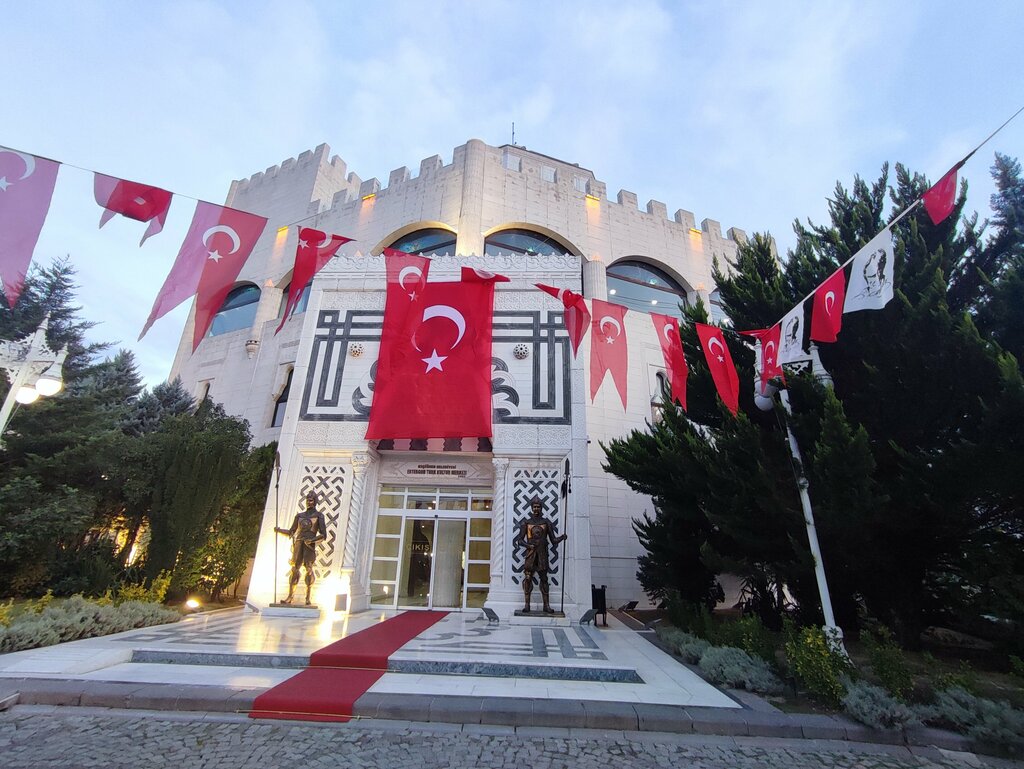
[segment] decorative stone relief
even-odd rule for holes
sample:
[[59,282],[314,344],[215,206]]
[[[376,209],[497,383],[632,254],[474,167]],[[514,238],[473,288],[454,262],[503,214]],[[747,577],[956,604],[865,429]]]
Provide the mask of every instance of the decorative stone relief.
[[318,508],[324,514],[328,538],[319,546],[316,564],[316,577],[321,579],[329,575],[334,562],[338,531],[338,523],[341,512],[341,504],[344,497],[346,478],[345,468],[339,465],[305,464],[303,470],[296,512],[300,512],[305,509],[305,495],[312,490],[318,496]]
[[[516,584],[522,584],[523,560],[523,549],[518,542],[519,527],[531,514],[530,500],[535,496],[541,500],[545,517],[552,522],[554,531],[556,535],[562,531],[563,525],[560,492],[561,474],[558,469],[531,469],[515,468],[513,472],[512,508],[506,522],[506,528],[512,532],[513,539],[512,566],[512,581]],[[560,585],[561,547],[550,549],[549,580],[554,585]]]

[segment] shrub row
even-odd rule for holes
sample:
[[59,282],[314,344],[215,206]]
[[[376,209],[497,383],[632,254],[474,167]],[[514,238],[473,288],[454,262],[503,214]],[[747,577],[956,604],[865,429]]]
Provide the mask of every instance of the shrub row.
[[156,603],[137,601],[127,601],[118,605],[101,603],[88,600],[80,596],[73,596],[63,601],[48,606],[40,612],[22,615],[14,619],[8,627],[0,626],[0,652],[9,652],[40,647],[58,643],[111,634],[133,629],[177,621],[181,618],[179,612]]
[[763,658],[754,656],[739,648],[726,646],[713,646],[706,640],[668,625],[661,625],[655,630],[660,639],[687,662],[698,665],[712,682],[735,688],[741,688],[754,692],[770,694],[781,692],[783,685]]

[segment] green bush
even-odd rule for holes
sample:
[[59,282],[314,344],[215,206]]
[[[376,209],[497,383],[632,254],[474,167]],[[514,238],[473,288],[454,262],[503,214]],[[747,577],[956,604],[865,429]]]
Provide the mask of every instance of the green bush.
[[895,641],[887,627],[881,626],[874,632],[861,632],[861,640],[866,650],[871,668],[881,685],[895,698],[905,701],[913,686],[913,676],[907,664],[904,653]]
[[791,623],[787,623],[786,657],[790,670],[812,694],[833,705],[839,705],[845,693],[843,679],[854,672],[850,660],[840,651],[839,638],[828,638],[823,629],[815,627],[805,627],[798,630]]
[[64,601],[48,606],[39,614],[30,613],[24,614],[13,620],[0,636],[0,653],[40,647],[73,640],[110,634],[143,627],[177,621],[181,615],[176,611],[155,603],[130,601],[116,605],[87,600],[81,596],[72,596]]
[[753,692],[773,694],[782,692],[782,683],[763,659],[752,656],[740,649],[732,647],[710,647],[700,658],[699,667],[713,682],[735,688],[742,688]]
[[663,623],[656,628],[656,634],[672,651],[680,656],[688,663],[695,664],[699,661],[704,652],[711,646],[707,641],[670,625]]
[[729,646],[742,649],[750,655],[759,657],[770,664],[775,662],[776,641],[774,637],[757,616],[749,615],[733,620],[729,620],[719,623],[715,630],[714,637],[709,639],[715,646]]
[[1006,701],[997,702],[978,697],[962,688],[956,687],[937,692],[934,706],[921,709],[924,720],[934,725],[957,730],[979,742],[1000,748],[1018,756],[1024,751],[1024,713],[1015,709]]
[[883,730],[902,730],[922,723],[918,713],[904,703],[897,700],[882,688],[862,681],[854,682],[848,680],[844,682],[846,693],[841,699],[845,712],[858,721],[872,728]]
[[[977,675],[967,660],[961,660],[957,670],[934,673],[930,676],[933,688],[936,692],[953,689],[961,689],[970,693],[977,694],[978,690],[978,680]],[[935,662],[933,657],[930,662]]]

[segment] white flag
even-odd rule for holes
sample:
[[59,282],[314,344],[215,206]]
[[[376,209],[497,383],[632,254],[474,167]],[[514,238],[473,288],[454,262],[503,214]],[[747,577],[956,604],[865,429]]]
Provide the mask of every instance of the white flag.
[[809,358],[809,354],[804,350],[804,302],[801,302],[788,313],[781,321],[781,334],[778,359],[779,365]]
[[886,228],[855,254],[851,264],[851,271],[844,304],[844,314],[861,310],[871,310],[882,309],[893,297],[894,252],[891,231]]

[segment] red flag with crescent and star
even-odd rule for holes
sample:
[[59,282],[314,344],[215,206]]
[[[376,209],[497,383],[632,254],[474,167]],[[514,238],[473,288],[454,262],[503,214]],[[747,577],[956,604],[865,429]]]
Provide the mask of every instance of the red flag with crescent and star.
[[937,225],[946,219],[954,209],[957,189],[957,171],[965,162],[961,161],[952,168],[934,185],[922,196],[924,206],[933,224]]
[[510,282],[510,278],[501,274],[470,267],[461,267],[461,280],[465,282],[490,282],[494,283],[501,282]]
[[560,300],[563,304],[564,311],[563,315],[564,323],[568,333],[574,357],[577,355],[579,347],[591,323],[591,315],[582,296],[566,289],[560,289],[542,284],[535,284],[537,288]]
[[721,329],[717,327],[696,323],[695,327],[713,380],[720,397],[731,412],[735,415],[738,409],[738,376]]
[[610,371],[624,408],[627,404],[627,379],[628,357],[627,342],[624,320],[627,309],[623,306],[593,299],[591,340],[590,389],[592,403],[606,375]]
[[295,260],[285,311],[275,334],[281,330],[292,313],[302,293],[316,275],[346,242],[352,239],[333,234],[328,235],[324,232],[310,228],[300,228]]
[[834,343],[842,326],[842,319],[846,288],[846,280],[844,270],[840,268],[828,278],[816,289],[813,299],[810,338],[815,341]]
[[[492,437],[491,366],[494,283],[490,281],[424,283],[410,302],[408,289],[412,280],[389,282],[383,332],[366,439],[387,439]],[[405,300],[405,312],[392,313],[392,298]]]
[[42,228],[48,212],[60,163],[54,161],[0,147],[0,276],[8,306],[13,308],[17,302]]
[[142,338],[154,322],[192,295],[197,294],[193,347],[193,352],[206,333],[213,319],[233,286],[242,267],[255,246],[266,225],[266,218],[238,210],[200,201],[197,205],[193,219],[175,261],[156,299],[140,336]]
[[682,347],[678,319],[670,316],[652,313],[651,317],[658,337],[669,377],[673,399],[677,401],[685,411],[686,407],[686,384],[688,373],[688,369]]
[[156,187],[116,178],[96,172],[94,176],[94,196],[97,204],[105,209],[98,225],[102,228],[116,213],[139,222],[150,222],[141,240],[140,246],[151,236],[160,232],[165,224],[172,198],[172,192]]
[[[389,353],[398,346],[401,338],[410,332],[409,325],[418,305],[422,300],[429,273],[431,260],[423,256],[386,248],[383,252],[386,270],[386,288],[385,309],[380,352],[377,365],[377,378],[383,373],[387,377],[390,370]],[[423,312],[421,304],[418,311]]]
[[761,342],[759,364],[758,368],[761,393],[765,392],[767,382],[776,376],[784,378],[783,369],[778,360],[778,354],[781,338],[782,326],[780,322],[770,328],[739,332],[744,335],[756,338]]

